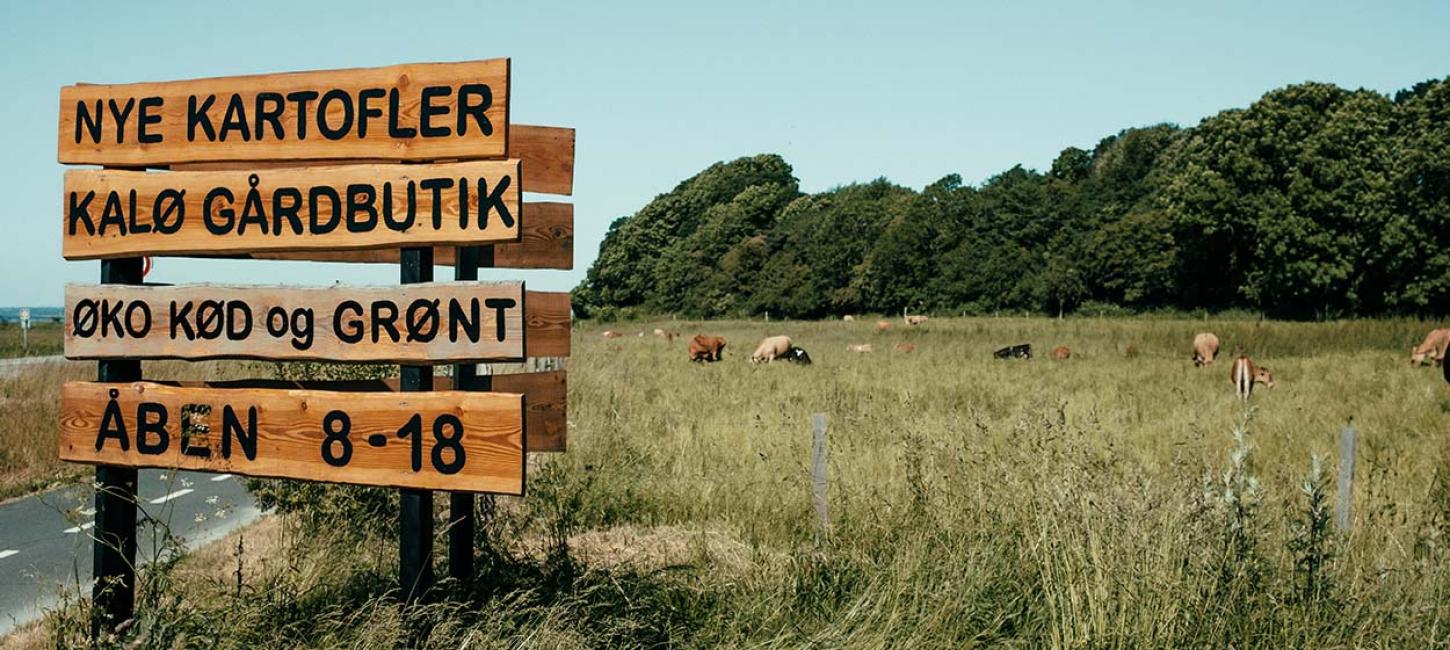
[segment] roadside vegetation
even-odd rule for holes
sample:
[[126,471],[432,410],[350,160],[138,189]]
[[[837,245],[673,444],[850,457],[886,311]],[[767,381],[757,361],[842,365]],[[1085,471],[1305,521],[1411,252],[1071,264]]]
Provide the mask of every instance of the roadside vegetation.
[[61,323],[33,321],[28,334],[28,347],[25,334],[17,322],[0,322],[0,359],[5,359],[26,356],[49,356],[62,354],[64,330]]
[[[395,648],[413,634],[428,648],[627,647],[1422,647],[1446,644],[1450,603],[1450,389],[1437,369],[1410,369],[1407,352],[1432,324],[1409,320],[1290,323],[1257,320],[938,318],[878,335],[871,317],[851,322],[647,321],[587,324],[578,330],[570,365],[570,451],[531,458],[527,497],[482,500],[478,579],[466,584],[443,582],[433,603],[405,611],[396,603],[396,495],[393,491],[269,482],[276,518],[208,550],[207,570],[162,562],[144,573],[138,619],[114,648]],[[1333,529],[1338,431],[1351,420],[1361,433],[1350,532]],[[829,416],[829,529],[819,528],[810,502],[810,415],[815,411]],[[1256,392],[1248,409],[1233,396],[1226,358],[1238,347],[1274,370],[1278,386]],[[70,648],[85,641],[84,597],[51,615],[31,643]],[[749,364],[749,351],[762,336],[788,333],[816,359],[813,366]],[[684,342],[698,331],[726,336],[731,344],[719,364],[689,364]],[[1225,341],[1219,363],[1197,370],[1189,360],[1191,337],[1206,329]],[[1031,342],[1040,355],[1032,361],[995,361],[992,349]],[[1072,349],[1070,361],[1048,361],[1041,353],[1060,344]],[[446,576],[441,512],[436,571]],[[649,335],[657,327],[683,334],[672,344]],[[873,343],[871,355],[845,352],[852,343]],[[894,352],[897,342],[914,343],[916,352]],[[627,335],[604,340],[606,327]]]

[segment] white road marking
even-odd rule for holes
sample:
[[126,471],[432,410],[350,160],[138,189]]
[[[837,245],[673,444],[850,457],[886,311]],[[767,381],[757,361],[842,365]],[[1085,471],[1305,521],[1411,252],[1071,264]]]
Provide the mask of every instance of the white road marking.
[[4,550],[0,552],[0,559],[4,559],[12,556],[18,554],[19,551],[15,550]]
[[190,488],[185,488],[173,492],[164,496],[149,500],[149,504],[157,505],[162,504],[168,501],[184,496],[193,492],[194,490]]
[[213,477],[209,479],[214,482],[218,482],[226,480],[232,478],[233,475],[229,474],[222,474],[217,476]]
[[75,527],[69,528],[62,532],[68,534],[76,534],[94,527],[95,523],[96,522],[93,521],[87,522]]

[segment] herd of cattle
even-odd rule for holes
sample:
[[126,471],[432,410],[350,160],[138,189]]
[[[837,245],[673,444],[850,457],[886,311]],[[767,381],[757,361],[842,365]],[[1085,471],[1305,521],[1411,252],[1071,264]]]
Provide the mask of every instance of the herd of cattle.
[[[1240,399],[1247,401],[1258,384],[1272,389],[1275,385],[1274,376],[1268,368],[1257,364],[1246,354],[1236,353],[1230,369],[1230,378]],[[752,364],[766,363],[781,360],[809,366],[812,362],[810,356],[804,349],[796,345],[789,336],[777,335],[764,338],[751,355]],[[1428,360],[1437,366],[1444,366],[1447,351],[1450,347],[1450,329],[1433,329],[1420,345],[1412,348],[1410,362],[1412,366],[1421,367]],[[723,336],[700,334],[691,339],[688,346],[689,359],[693,362],[714,362],[722,360],[727,341]],[[1195,335],[1192,345],[1192,360],[1196,368],[1214,364],[1219,354],[1221,340],[1213,333],[1203,332]],[[1031,344],[1018,344],[997,349],[993,354],[996,359],[1032,359]],[[1063,362],[1071,357],[1071,351],[1065,345],[1050,350],[1049,357]],[[872,353],[874,348],[868,343],[847,345],[847,351],[855,353]],[[917,327],[928,321],[926,316],[912,315],[903,317],[908,326]],[[672,342],[679,334],[655,328],[653,336]],[[909,353],[915,351],[916,345],[908,343],[897,343],[893,348],[898,352]],[[881,320],[876,323],[876,333],[885,333],[894,326],[890,321]],[[602,333],[605,339],[621,338],[625,335],[611,329]],[[1137,351],[1130,345],[1125,354],[1133,357]],[[1446,379],[1450,382],[1450,369],[1446,369]],[[854,317],[846,316],[843,320],[852,321]]]

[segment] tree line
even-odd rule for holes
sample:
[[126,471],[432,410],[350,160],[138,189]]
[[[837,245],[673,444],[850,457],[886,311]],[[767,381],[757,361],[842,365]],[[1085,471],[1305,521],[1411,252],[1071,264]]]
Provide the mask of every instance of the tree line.
[[1091,151],[1069,146],[1042,172],[1015,166],[973,187],[953,173],[917,191],[882,179],[803,194],[789,164],[777,155],[761,155],[713,165],[611,226],[584,281],[573,292],[573,303],[583,316],[614,317],[636,312],[674,313],[691,318],[770,314],[805,319],[866,312],[990,313],[1005,310],[1058,314],[1079,310],[1248,309],[1283,318],[1450,314],[1450,80],[1447,76],[1389,95],[1308,82],[1268,92],[1247,108],[1225,110],[1188,129],[1169,124],[1128,129],[1103,139]]

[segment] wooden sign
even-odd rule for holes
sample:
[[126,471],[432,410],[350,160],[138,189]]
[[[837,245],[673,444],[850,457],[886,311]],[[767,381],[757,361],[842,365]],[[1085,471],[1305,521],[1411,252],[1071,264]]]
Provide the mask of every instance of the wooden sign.
[[426,364],[468,360],[520,360],[525,358],[526,302],[522,283],[417,283],[396,287],[338,287],[317,288],[198,285],[177,286],[69,285],[66,290],[65,355],[74,359],[135,358],[321,360]]
[[74,85],[61,88],[58,150],[60,163],[138,166],[207,161],[372,159],[389,160],[428,160],[503,157],[508,149],[509,60],[457,62],[117,85]]
[[338,249],[438,245],[467,245],[518,240],[521,215],[518,161],[484,161],[435,165],[367,165],[285,169],[254,172],[185,172],[153,173],[111,170],[67,170],[63,203],[63,256],[71,260],[144,255]]
[[[527,173],[523,179],[522,191],[534,193],[572,195],[575,151],[575,130],[570,128],[523,125],[510,125],[507,158],[520,160]],[[277,161],[215,162],[179,163],[163,167],[176,171],[228,171],[269,169],[312,166],[330,164],[324,160],[285,160]],[[348,160],[350,164],[376,164],[396,162],[382,159]]]
[[[524,202],[521,210],[529,216],[521,224],[520,237],[518,241],[493,244],[493,268],[542,269],[573,269],[574,210],[572,204],[553,202]],[[399,263],[398,249],[375,249],[371,250],[357,250],[273,252],[253,253],[245,256],[254,259],[357,263]],[[434,250],[434,265],[450,266],[454,264],[455,247],[439,247]]]
[[522,395],[492,392],[359,393],[304,390],[222,389],[167,386],[148,382],[120,383],[69,382],[63,386],[61,402],[60,459],[68,461],[135,467],[161,467],[366,485],[520,495],[524,490],[525,426]]
[[[525,436],[527,453],[564,452],[567,446],[567,373],[563,371],[542,371],[479,376],[473,383],[459,387],[454,385],[453,377],[446,375],[434,375],[433,388],[440,391],[458,390],[475,391],[486,380],[491,391],[525,395]],[[301,381],[262,379],[215,381],[152,381],[165,386],[225,390],[247,389],[352,392],[377,392],[398,391],[400,381],[396,378],[376,380],[307,380]]]
[[[479,378],[490,381],[491,390],[506,393],[518,393],[526,396],[526,425],[527,448],[529,453],[562,452],[567,448],[567,373],[563,371],[547,371],[491,375]],[[434,387],[439,390],[451,390],[459,388],[470,390],[472,386],[455,387],[451,376],[434,376]],[[388,385],[396,390],[397,380],[388,380]]]

